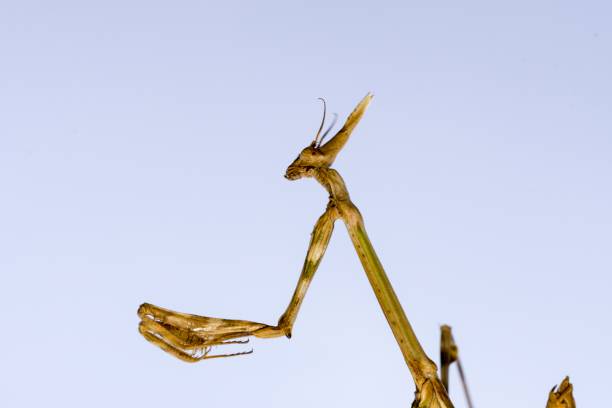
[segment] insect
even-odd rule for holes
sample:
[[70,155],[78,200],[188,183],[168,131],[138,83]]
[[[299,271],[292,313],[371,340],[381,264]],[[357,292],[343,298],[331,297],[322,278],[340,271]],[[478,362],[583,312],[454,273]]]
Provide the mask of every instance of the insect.
[[328,142],[322,143],[334,124],[321,134],[325,121],[326,106],[324,101],[323,119],[314,140],[300,152],[298,156],[287,168],[285,176],[288,180],[298,180],[304,178],[313,178],[330,194],[326,208],[315,224],[300,276],[289,304],[275,326],[257,322],[200,316],[172,311],[146,303],[139,307],[138,314],[140,318],[139,331],[146,339],[179,359],[189,362],[195,362],[207,359],[249,354],[253,350],[231,354],[211,354],[212,348],[232,344],[243,344],[249,341],[243,339],[252,336],[259,338],[291,337],[292,329],[309,286],[328,246],[337,219],[343,221],[372,288],[390,327],[413,378],[416,389],[413,407],[448,408],[453,406],[447,394],[446,388],[438,377],[436,364],[426,355],[409,322],[367,234],[362,215],[351,199],[346,186],[339,172],[331,167],[362,117],[373,97],[369,92],[358,104],[339,131]]

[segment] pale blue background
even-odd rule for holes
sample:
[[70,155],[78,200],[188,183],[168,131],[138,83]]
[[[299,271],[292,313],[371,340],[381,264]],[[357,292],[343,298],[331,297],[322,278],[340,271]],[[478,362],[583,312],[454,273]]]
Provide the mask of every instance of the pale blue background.
[[[608,405],[611,329],[612,203],[612,6],[606,1],[301,2],[1,1],[0,5],[0,206],[1,405],[7,407],[408,407],[414,387],[344,230],[340,223],[302,310],[291,340],[254,341],[254,356],[186,365],[146,343],[137,333],[136,307],[143,301],[193,313],[274,323],[286,306],[298,276],[312,226],[327,202],[323,190],[310,180],[291,183],[282,178],[287,164],[311,141],[320,121],[319,95],[344,119],[367,90],[377,95],[351,141],[336,163],[364,216],[372,239],[426,351],[437,360],[439,324],[452,324],[477,407],[544,407],[549,389],[569,373],[580,408]],[[465,406],[454,369],[450,393],[459,408]]]

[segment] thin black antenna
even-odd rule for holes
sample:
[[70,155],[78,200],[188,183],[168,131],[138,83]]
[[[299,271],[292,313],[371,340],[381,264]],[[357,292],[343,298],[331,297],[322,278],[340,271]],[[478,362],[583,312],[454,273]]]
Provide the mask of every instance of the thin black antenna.
[[324,98],[317,98],[323,102],[323,116],[320,127],[315,138],[313,142],[313,144],[315,147],[320,144],[319,140],[319,136],[323,128],[326,116],[326,102]]
[[336,113],[333,113],[334,118],[332,121],[332,123],[323,134],[320,139],[318,146],[320,146],[322,145],[325,138],[334,126],[335,126],[338,116]]

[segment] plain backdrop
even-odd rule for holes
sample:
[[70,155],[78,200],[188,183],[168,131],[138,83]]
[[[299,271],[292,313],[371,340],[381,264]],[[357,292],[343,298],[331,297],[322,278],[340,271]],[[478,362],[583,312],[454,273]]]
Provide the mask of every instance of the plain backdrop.
[[[369,234],[427,353],[438,361],[439,325],[452,325],[476,407],[544,407],[549,389],[570,374],[580,408],[609,404],[612,217],[612,6],[607,1],[349,1],[253,1],[0,1],[0,404],[4,407],[408,407],[415,388],[342,224],[338,225],[294,329],[293,339],[253,340],[254,355],[187,365],[147,343],[137,332],[137,306],[145,301],[184,312],[275,323],[287,304],[300,271],[313,224],[326,205],[326,193],[312,180],[289,182],[282,177],[287,166],[312,139],[321,120],[320,96],[342,121],[368,90],[376,97],[336,163],[365,219]],[[457,408],[466,406],[453,368],[450,391]]]

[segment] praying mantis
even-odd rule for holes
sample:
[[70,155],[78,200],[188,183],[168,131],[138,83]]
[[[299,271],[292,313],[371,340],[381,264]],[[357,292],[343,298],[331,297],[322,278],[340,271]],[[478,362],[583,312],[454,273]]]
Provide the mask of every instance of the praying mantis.
[[[323,119],[314,139],[287,168],[285,178],[292,181],[304,178],[313,178],[330,194],[326,208],[315,224],[300,276],[289,304],[275,326],[244,320],[223,319],[176,312],[147,303],[142,304],[138,310],[140,332],[145,339],[172,355],[184,361],[189,362],[248,354],[252,351],[229,354],[211,354],[214,347],[226,345],[247,343],[250,336],[261,338],[291,337],[293,326],[310,284],[330,241],[336,219],[343,221],[375,295],[395,338],[413,379],[416,390],[412,408],[452,408],[453,404],[447,394],[447,386],[438,377],[436,364],[427,356],[409,322],[367,234],[362,215],[351,200],[346,186],[339,172],[331,167],[340,152],[346,144],[373,98],[369,92],[358,104],[341,129],[328,142],[322,143],[334,124],[321,134],[325,121],[326,106],[323,100]],[[448,358],[442,362],[444,372],[448,373],[448,364],[455,360]],[[452,343],[442,341],[443,353],[445,345],[450,350]]]

